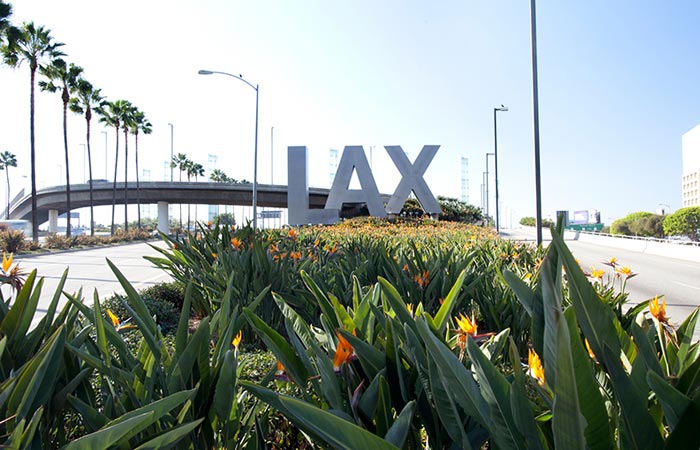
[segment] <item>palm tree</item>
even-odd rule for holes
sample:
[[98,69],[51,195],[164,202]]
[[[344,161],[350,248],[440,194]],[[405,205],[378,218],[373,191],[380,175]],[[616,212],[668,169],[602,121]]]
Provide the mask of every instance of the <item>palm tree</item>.
[[71,63],[67,64],[62,58],[52,60],[51,64],[42,66],[39,69],[40,74],[47,78],[38,82],[40,90],[54,93],[61,90],[61,94],[63,106],[63,132],[65,156],[66,182],[66,195],[67,217],[66,234],[69,238],[71,234],[71,202],[70,179],[67,126],[67,116],[68,104],[71,98],[70,93],[76,89],[76,85],[79,78],[83,71],[82,68]]
[[[204,176],[204,167],[199,163],[194,163],[194,161],[191,165],[191,170],[192,174],[195,178],[195,182],[197,182],[199,176]],[[195,203],[195,222],[197,221],[198,213],[198,205],[199,204]]]
[[[177,155],[173,156],[170,165],[171,168],[178,168],[179,172],[179,181],[182,182],[182,173],[186,168],[189,160],[184,153],[178,153]],[[182,204],[180,204],[179,227],[182,230]]]
[[124,215],[125,213],[124,232],[128,231],[128,217],[127,213],[128,209],[128,137],[129,130],[134,126],[134,115],[137,110],[130,102],[126,102],[127,106],[123,110],[121,119],[122,125],[122,129],[124,133],[124,141],[125,149],[124,153],[125,167],[124,194]]
[[107,103],[106,107],[100,110],[101,117],[100,120],[104,124],[115,128],[116,143],[115,160],[115,167],[113,184],[112,207],[111,230],[111,235],[114,235],[115,229],[116,190],[117,180],[118,161],[119,141],[119,134],[123,113],[129,103],[124,100],[118,100],[116,101]]
[[152,125],[146,118],[144,113],[137,110],[134,114],[134,123],[132,129],[132,133],[135,137],[135,156],[136,176],[137,198],[137,211],[138,217],[137,224],[138,228],[141,228],[140,199],[140,189],[138,149],[138,139],[139,131],[146,135],[151,134],[152,130]]
[[210,173],[209,177],[210,181],[222,183],[227,183],[231,182],[229,177],[220,169],[213,169]]
[[8,3],[6,3],[0,0],[0,38],[3,34],[10,26],[9,18],[12,14],[12,6]]
[[16,156],[12,153],[8,151],[3,151],[5,152],[0,153],[0,170],[6,170],[7,188],[7,205],[5,218],[9,220],[10,197],[9,167],[17,167],[17,163]]
[[[188,184],[191,180],[191,176],[194,174],[193,167],[195,163],[191,160],[188,159],[184,164],[184,170],[187,176],[187,178]],[[191,209],[191,205],[189,202],[187,205],[187,228],[189,231],[190,227],[190,220],[191,218],[190,213]]]
[[5,64],[14,67],[19,67],[23,61],[29,65],[30,73],[30,141],[31,187],[31,212],[33,240],[38,243],[38,222],[36,192],[36,164],[34,119],[35,115],[35,86],[36,72],[43,61],[49,59],[54,59],[64,54],[58,49],[65,44],[54,41],[50,34],[50,30],[46,29],[42,26],[35,26],[33,22],[25,23],[19,28],[12,27],[6,31],[7,41],[0,49]]
[[91,224],[91,236],[94,236],[94,213],[93,182],[91,155],[90,135],[92,114],[93,110],[100,114],[106,104],[106,100],[100,95],[101,89],[96,89],[87,81],[81,78],[77,82],[75,90],[75,97],[70,100],[69,107],[72,112],[79,114],[84,114],[86,122],[86,136],[88,163],[89,179],[90,212]]

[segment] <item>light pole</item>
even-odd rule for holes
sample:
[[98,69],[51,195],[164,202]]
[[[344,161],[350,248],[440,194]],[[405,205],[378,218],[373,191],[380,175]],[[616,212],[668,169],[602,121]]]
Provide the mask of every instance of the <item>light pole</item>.
[[274,170],[273,172],[274,152],[274,126],[272,126],[271,129],[271,178],[270,185],[274,184],[273,182],[273,178]]
[[105,131],[100,132],[105,135],[105,180],[108,180],[108,156],[107,137],[107,132]]
[[172,165],[174,155],[173,150],[173,140],[174,126],[172,123],[168,123],[169,128],[170,126],[171,136],[170,142],[171,144],[171,149],[170,156],[171,156],[170,160],[170,164],[171,172],[170,181],[173,182],[173,169],[174,169]]
[[253,187],[252,204],[253,202],[253,229],[257,229],[257,166],[258,144],[258,122],[259,100],[259,85],[253,85],[242,77],[242,75],[235,75],[225,72],[205,70],[199,70],[197,74],[204,75],[219,74],[229,76],[238,79],[242,81],[255,90],[256,94],[255,130],[254,164]]
[[494,153],[486,153],[486,171],[484,172],[485,176],[485,198],[486,212],[487,220],[488,222],[489,212],[489,178],[488,180],[489,170],[488,157],[490,156],[494,156]]
[[537,63],[536,26],[536,9],[535,0],[531,0],[531,32],[533,87],[533,106],[534,128],[534,146],[535,168],[536,211],[536,222],[537,244],[542,245],[542,219],[540,167],[540,154],[539,121],[538,90]]
[[495,189],[496,211],[496,217],[495,221],[497,234],[500,232],[499,211],[499,193],[498,176],[497,139],[497,112],[503,112],[508,111],[508,107],[502,106],[494,108],[494,149],[495,171]]

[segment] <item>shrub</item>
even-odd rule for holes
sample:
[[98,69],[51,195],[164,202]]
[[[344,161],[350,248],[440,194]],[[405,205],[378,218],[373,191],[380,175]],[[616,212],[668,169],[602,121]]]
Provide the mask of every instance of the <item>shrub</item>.
[[[149,294],[158,293],[158,289],[154,289],[157,285],[140,292],[141,297],[148,308],[151,315],[155,317],[156,322],[161,328],[161,332],[165,335],[171,334],[176,330],[180,313],[180,309],[176,307],[174,303],[160,297],[147,295]],[[122,303],[117,297],[116,294],[102,301],[102,306],[104,310],[108,309],[111,311],[124,322],[130,321],[130,315]],[[183,302],[180,299],[180,308]]]
[[0,231],[0,248],[3,252],[14,253],[19,252],[28,248],[28,243],[23,232],[19,230],[8,229]]
[[611,234],[634,236],[635,234],[631,229],[632,224],[635,223],[641,219],[646,217],[653,216],[653,214],[649,212],[645,212],[635,212],[631,213],[624,217],[616,220],[611,223],[610,230]]
[[700,207],[689,207],[680,209],[674,213],[665,217],[663,224],[664,232],[669,236],[686,236],[694,241],[700,241]]
[[[527,216],[522,218],[521,219],[519,223],[524,226],[530,226],[535,227],[536,225],[536,217]],[[548,228],[554,225],[552,221],[548,219],[544,218],[546,219],[542,219],[542,227],[547,228]]]
[[67,249],[71,247],[73,243],[73,239],[62,234],[54,233],[50,233],[45,236],[44,242],[44,247],[51,249]]
[[171,282],[167,283],[160,283],[144,289],[140,292],[143,297],[149,298],[171,304],[178,310],[182,308],[185,292],[182,284],[178,282]]
[[629,230],[632,235],[638,236],[662,238],[664,237],[664,232],[663,228],[664,216],[653,214],[653,215],[642,217],[629,223]]

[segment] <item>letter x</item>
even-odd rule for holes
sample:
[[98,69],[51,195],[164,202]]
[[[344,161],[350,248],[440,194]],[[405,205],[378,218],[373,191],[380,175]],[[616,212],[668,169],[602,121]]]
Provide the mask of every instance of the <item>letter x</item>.
[[424,179],[423,176],[439,148],[439,145],[424,145],[413,166],[400,146],[384,146],[402,176],[401,180],[391,198],[386,208],[388,213],[393,214],[399,214],[411,192],[413,191],[425,212],[429,214],[438,214],[442,211],[439,205]]

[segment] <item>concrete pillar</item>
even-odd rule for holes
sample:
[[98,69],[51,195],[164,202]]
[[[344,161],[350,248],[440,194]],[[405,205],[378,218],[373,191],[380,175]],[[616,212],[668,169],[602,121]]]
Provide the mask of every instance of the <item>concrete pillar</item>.
[[58,231],[58,210],[49,210],[49,225],[48,232],[51,233],[57,233]]
[[157,203],[158,213],[158,222],[157,229],[165,234],[169,234],[169,206],[167,202],[160,201]]

